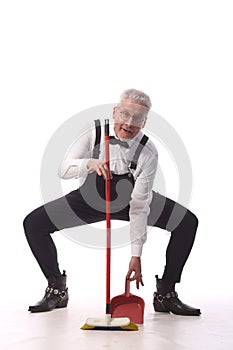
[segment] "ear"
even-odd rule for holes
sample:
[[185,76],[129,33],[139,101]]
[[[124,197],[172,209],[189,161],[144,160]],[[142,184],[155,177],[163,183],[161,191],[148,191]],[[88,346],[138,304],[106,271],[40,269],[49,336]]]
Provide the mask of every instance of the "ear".
[[114,120],[117,112],[117,106],[115,106],[113,107],[113,111],[112,116]]
[[147,120],[147,116],[144,120],[142,125],[141,128],[144,128],[145,125]]

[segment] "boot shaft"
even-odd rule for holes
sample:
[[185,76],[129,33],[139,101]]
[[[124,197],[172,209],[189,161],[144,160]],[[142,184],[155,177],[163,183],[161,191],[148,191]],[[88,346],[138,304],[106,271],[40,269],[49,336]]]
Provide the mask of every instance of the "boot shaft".
[[55,277],[48,278],[48,287],[56,289],[61,290],[61,291],[66,289],[66,285],[67,279],[66,271],[64,270],[63,269],[63,274],[60,276],[55,278]]
[[175,290],[175,284],[173,283],[165,282],[161,279],[158,278],[158,275],[155,275],[156,279],[156,283],[157,293],[163,295],[169,292],[174,292]]

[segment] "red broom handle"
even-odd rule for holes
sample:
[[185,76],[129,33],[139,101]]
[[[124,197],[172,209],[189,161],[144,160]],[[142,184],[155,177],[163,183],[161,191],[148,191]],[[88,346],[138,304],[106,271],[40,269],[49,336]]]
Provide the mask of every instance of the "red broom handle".
[[111,231],[110,210],[110,174],[109,153],[109,121],[107,118],[105,121],[105,159],[108,169],[108,176],[105,182],[106,207],[106,314],[111,314],[110,305],[110,276],[111,254]]

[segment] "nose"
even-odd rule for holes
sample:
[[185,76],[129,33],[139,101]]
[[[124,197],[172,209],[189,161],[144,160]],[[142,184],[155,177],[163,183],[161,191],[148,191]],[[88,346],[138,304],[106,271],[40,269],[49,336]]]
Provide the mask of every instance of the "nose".
[[134,125],[134,121],[132,116],[130,116],[127,120],[126,122],[125,120],[125,125],[129,126],[133,126]]

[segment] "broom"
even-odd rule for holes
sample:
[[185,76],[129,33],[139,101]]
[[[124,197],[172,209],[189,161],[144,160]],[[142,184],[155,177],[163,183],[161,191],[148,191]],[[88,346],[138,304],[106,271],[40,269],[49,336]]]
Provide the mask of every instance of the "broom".
[[108,175],[105,181],[106,203],[106,311],[105,318],[88,318],[85,324],[80,329],[87,330],[123,330],[134,331],[138,330],[138,326],[134,323],[130,321],[129,317],[115,318],[111,318],[111,311],[110,288],[110,276],[111,254],[111,232],[110,209],[110,175],[109,152],[109,120],[105,118],[105,153],[106,163],[108,167]]

